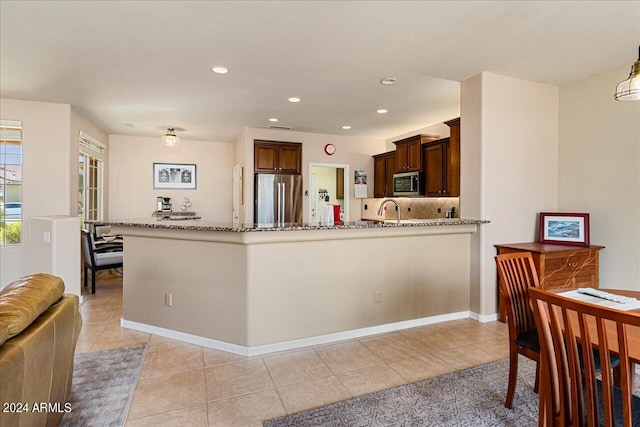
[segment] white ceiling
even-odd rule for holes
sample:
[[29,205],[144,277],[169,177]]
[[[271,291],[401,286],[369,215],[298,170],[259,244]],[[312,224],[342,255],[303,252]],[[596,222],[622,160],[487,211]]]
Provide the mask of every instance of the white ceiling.
[[[459,115],[459,82],[483,71],[546,83],[561,85],[622,65],[632,66],[640,40],[640,1],[504,1],[488,2],[424,1],[286,1],[278,2],[256,1],[233,2],[211,1],[0,1],[0,6],[0,87],[2,97],[69,104],[111,134],[160,137],[167,126],[187,129],[177,134],[185,139],[227,142],[235,140],[243,127],[267,127],[270,116],[280,118],[279,124],[300,131],[381,138],[389,138]],[[222,64],[232,70],[226,75],[213,74],[210,67]],[[382,86],[378,81],[386,77],[398,78],[396,86]],[[292,95],[303,99],[298,105],[286,101]],[[387,108],[390,112],[380,116],[375,109]],[[351,131],[341,130],[341,125],[352,125]]]

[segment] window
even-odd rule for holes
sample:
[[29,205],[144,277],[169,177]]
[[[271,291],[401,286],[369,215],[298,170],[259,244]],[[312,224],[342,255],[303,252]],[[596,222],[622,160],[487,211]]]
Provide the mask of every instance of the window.
[[99,220],[103,219],[102,205],[103,187],[102,171],[103,165],[102,157],[105,148],[103,144],[80,131],[79,144],[80,144],[79,165],[79,215],[82,223],[86,220]]
[[22,125],[21,121],[0,120],[0,246],[17,245],[21,244],[22,206]]

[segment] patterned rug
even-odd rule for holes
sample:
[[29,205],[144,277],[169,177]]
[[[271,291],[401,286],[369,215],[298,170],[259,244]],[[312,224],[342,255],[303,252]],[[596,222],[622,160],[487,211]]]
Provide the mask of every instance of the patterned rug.
[[74,361],[74,371],[72,389],[70,399],[72,410],[66,414],[61,425],[66,426],[123,426],[143,362],[147,346],[143,345],[132,346],[100,351],[76,354]]
[[[485,426],[532,427],[538,425],[538,395],[533,392],[535,377],[535,363],[529,359],[521,356],[519,360],[517,385],[512,410],[504,407],[507,386],[509,361],[505,359],[421,381],[381,391],[264,422],[263,427],[309,427],[313,426],[336,427],[468,427]],[[635,377],[635,395],[640,397],[640,366],[636,366]]]
[[520,357],[517,386],[512,410],[504,408],[504,401],[506,394],[509,361],[505,359],[414,383],[366,395],[264,422],[264,427],[303,426],[359,427],[428,426],[474,426],[537,426],[538,396],[533,391],[535,376],[535,364],[528,359]]

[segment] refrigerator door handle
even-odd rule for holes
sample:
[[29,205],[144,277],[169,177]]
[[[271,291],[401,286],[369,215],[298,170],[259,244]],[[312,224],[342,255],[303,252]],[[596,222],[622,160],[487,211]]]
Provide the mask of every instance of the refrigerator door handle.
[[280,222],[283,226],[284,225],[285,215],[285,183],[280,183],[281,187],[280,202]]
[[280,217],[282,221],[282,225],[284,225],[285,218],[286,214],[285,204],[286,200],[286,189],[287,189],[285,184],[283,181],[282,186],[282,195],[280,198],[280,202],[282,206],[281,211],[282,212],[282,216]]

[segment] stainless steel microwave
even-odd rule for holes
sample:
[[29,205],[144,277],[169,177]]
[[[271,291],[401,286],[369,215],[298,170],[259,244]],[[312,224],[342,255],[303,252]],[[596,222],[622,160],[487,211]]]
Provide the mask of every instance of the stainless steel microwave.
[[421,175],[419,171],[414,172],[398,173],[393,175],[393,196],[421,196]]

